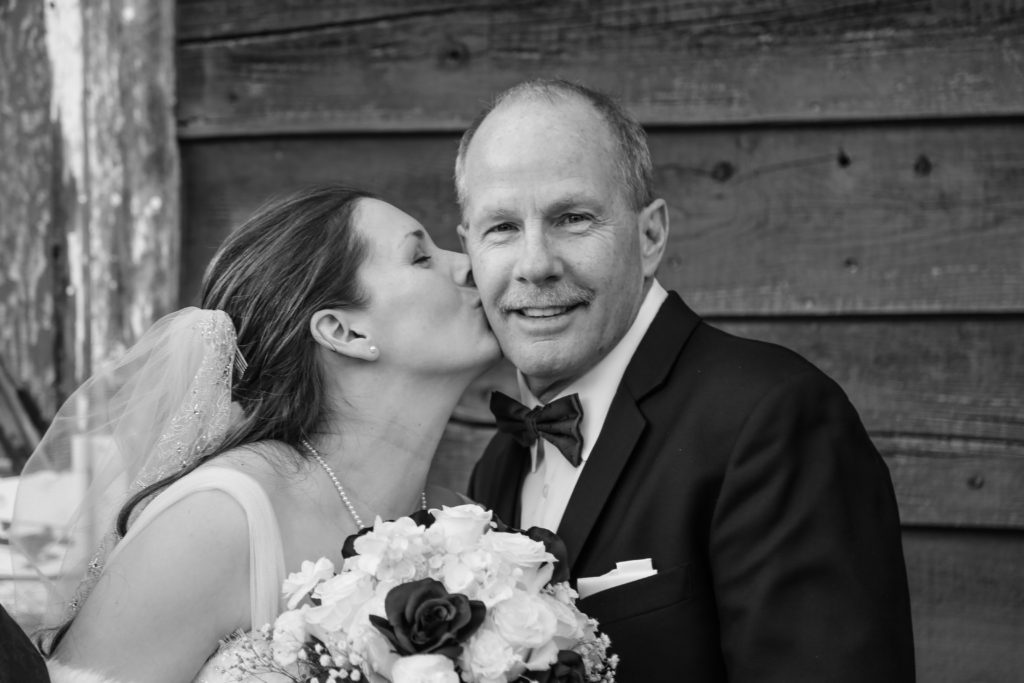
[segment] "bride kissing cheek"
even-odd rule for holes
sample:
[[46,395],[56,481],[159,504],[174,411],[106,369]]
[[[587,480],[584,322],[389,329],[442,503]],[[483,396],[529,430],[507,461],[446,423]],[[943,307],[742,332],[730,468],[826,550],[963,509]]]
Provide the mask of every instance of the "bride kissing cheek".
[[[163,317],[121,358],[98,370],[64,405],[24,469],[18,499],[44,505],[54,477],[73,479],[76,499],[51,508],[71,510],[56,534],[67,541],[39,551],[30,544],[39,530],[16,508],[10,538],[38,563],[62,567],[52,586],[41,645],[54,683],[81,680],[214,683],[222,680],[233,634],[258,630],[282,613],[281,582],[310,558],[339,556],[345,540],[376,518],[393,519],[422,509],[466,502],[453,492],[426,485],[427,472],[451,412],[472,380],[499,359],[499,347],[489,329],[464,255],[437,248],[421,224],[397,208],[359,190],[333,185],[307,189],[266,205],[226,238],[204,275],[201,304]],[[70,469],[72,442],[89,467]]]
[[372,292],[365,307],[348,315],[352,325],[377,341],[381,352],[376,371],[401,373],[429,378],[431,382],[461,381],[466,372],[472,377],[499,358],[498,346],[485,318],[479,294],[472,283],[468,258],[463,254],[438,248],[420,223],[394,206],[378,200],[367,199],[356,210],[356,225],[367,246],[366,258],[360,270],[359,280],[365,292]]

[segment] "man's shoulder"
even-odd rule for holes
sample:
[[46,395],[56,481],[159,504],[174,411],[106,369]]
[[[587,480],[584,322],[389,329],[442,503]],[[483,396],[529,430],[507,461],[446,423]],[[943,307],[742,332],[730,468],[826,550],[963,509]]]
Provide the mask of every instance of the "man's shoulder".
[[684,391],[739,404],[754,402],[783,385],[802,386],[813,385],[838,390],[838,385],[821,369],[794,350],[778,344],[737,335],[701,321],[697,325],[682,348],[670,373],[666,389]]
[[690,352],[693,360],[707,364],[723,372],[734,371],[750,376],[774,380],[808,372],[821,373],[820,369],[796,351],[776,343],[745,337],[724,330],[702,321],[695,331],[686,350]]

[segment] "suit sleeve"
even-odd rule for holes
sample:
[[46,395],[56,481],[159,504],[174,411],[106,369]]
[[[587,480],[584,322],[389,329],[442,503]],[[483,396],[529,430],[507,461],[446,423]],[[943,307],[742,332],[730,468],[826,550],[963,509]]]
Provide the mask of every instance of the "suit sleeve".
[[18,681],[24,683],[49,683],[49,678],[43,658],[30,639],[4,608],[0,605],[0,641],[3,645],[0,649],[0,681]]
[[721,642],[731,683],[794,683],[805,681],[909,683],[914,680],[913,644],[908,593],[897,506],[888,469],[869,439],[855,411],[838,385],[815,370],[791,378],[767,393],[749,415],[734,444],[713,516],[709,548],[721,630]]

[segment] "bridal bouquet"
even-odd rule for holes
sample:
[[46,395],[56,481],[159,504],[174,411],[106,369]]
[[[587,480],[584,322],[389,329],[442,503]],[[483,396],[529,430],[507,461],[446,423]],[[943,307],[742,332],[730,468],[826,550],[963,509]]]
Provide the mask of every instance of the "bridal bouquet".
[[260,633],[249,635],[248,647],[235,649],[235,660],[226,671],[240,681],[272,672],[285,680],[322,683],[333,681],[389,681],[396,683],[502,683],[508,681],[567,682],[613,682],[618,657],[607,655],[608,638],[596,632],[597,623],[580,612],[575,605],[576,592],[569,586],[564,544],[552,532],[534,527],[526,532],[500,530],[491,513],[473,504],[423,512],[393,521],[380,521],[346,540],[340,573],[327,558],[303,563],[301,571],[290,575],[283,587],[288,609]]

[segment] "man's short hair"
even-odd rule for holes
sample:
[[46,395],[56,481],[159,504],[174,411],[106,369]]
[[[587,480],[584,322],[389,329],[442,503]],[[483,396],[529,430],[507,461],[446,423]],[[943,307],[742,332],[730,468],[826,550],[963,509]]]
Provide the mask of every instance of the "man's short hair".
[[461,138],[455,165],[455,182],[460,207],[465,210],[467,201],[464,178],[465,157],[472,139],[485,118],[502,104],[534,98],[543,98],[553,103],[575,98],[591,106],[607,124],[618,149],[615,158],[615,165],[626,187],[626,196],[632,208],[638,212],[653,201],[653,169],[645,131],[642,126],[609,96],[576,83],[560,79],[541,78],[523,82],[498,94],[491,103],[479,113]]

